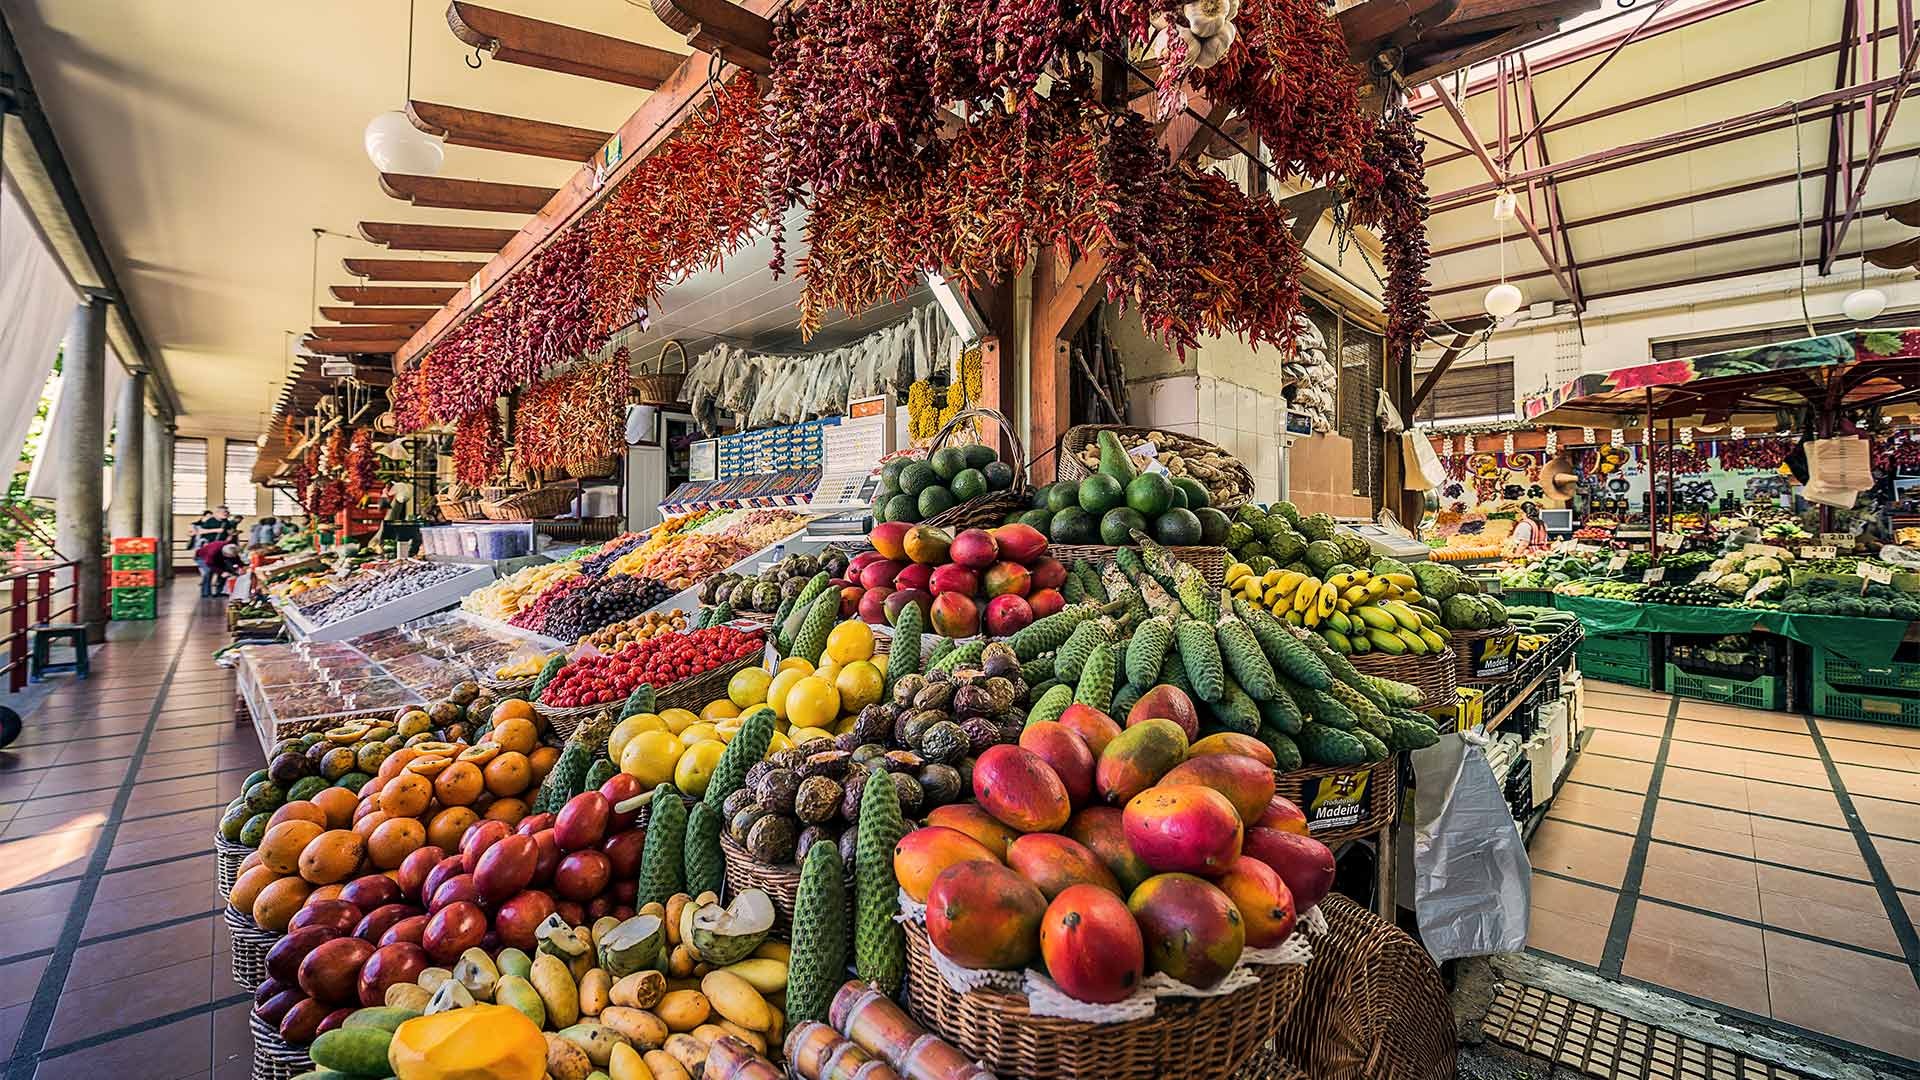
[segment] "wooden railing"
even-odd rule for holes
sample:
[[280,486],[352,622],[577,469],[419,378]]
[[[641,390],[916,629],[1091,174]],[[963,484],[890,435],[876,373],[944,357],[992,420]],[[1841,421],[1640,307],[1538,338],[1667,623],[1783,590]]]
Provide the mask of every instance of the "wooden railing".
[[[38,561],[29,563],[15,562],[10,570],[0,574],[0,595],[6,602],[0,609],[1,638],[7,662],[0,670],[5,672],[8,692],[18,692],[27,684],[29,672],[30,639],[29,630],[33,624],[54,622],[56,616],[65,616],[75,612],[77,600],[73,575],[69,573],[64,584],[55,585],[56,574],[76,567],[72,561]],[[62,593],[69,594],[64,607],[54,609],[54,598]]]

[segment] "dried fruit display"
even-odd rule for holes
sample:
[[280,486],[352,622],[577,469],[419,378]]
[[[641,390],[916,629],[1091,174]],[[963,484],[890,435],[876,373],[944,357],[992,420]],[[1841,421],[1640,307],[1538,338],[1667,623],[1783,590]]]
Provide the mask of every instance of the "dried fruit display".
[[565,641],[575,641],[593,630],[637,616],[671,597],[680,588],[652,578],[630,576],[611,576],[592,580],[582,588],[571,590],[548,606],[541,628],[541,633]]
[[556,582],[549,586],[528,605],[510,620],[510,625],[539,632],[544,625],[547,613],[554,604],[567,595],[589,585],[593,579],[585,575],[576,575]]
[[686,612],[676,608],[666,612],[651,612],[608,625],[586,636],[581,641],[604,653],[617,651],[627,645],[664,633],[685,631],[688,619]]
[[460,604],[463,610],[488,618],[504,621],[512,619],[534,603],[549,587],[560,581],[579,575],[583,571],[577,563],[561,562],[528,566],[500,580],[467,594]]

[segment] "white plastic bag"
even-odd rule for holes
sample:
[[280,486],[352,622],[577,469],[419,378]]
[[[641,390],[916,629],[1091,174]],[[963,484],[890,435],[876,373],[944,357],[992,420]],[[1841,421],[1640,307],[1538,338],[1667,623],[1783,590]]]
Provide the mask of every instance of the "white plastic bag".
[[1444,734],[1434,746],[1411,753],[1416,789],[1413,845],[1415,910],[1423,943],[1436,960],[1519,951],[1525,945],[1529,922],[1531,869],[1521,834],[1483,751],[1484,737],[1474,732]]

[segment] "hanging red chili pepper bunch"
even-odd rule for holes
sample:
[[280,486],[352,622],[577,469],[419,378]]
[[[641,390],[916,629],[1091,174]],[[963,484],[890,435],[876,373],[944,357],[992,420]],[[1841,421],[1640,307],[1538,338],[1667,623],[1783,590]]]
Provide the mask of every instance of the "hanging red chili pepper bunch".
[[1342,178],[1363,189],[1379,182],[1363,151],[1373,128],[1359,109],[1361,78],[1349,57],[1344,34],[1322,0],[1244,0],[1232,21],[1238,38],[1218,63],[1204,70],[1190,71],[1185,78],[1213,102],[1230,106],[1242,116],[1278,162],[1316,182]]
[[373,432],[366,427],[353,432],[346,455],[344,477],[347,493],[351,498],[360,499],[373,493],[377,485],[377,459],[374,449]]
[[387,391],[395,429],[402,433],[412,433],[430,425],[433,421],[428,399],[424,364],[432,361],[432,353],[423,358],[423,366],[415,368],[403,367],[397,370]]
[[592,302],[596,334],[608,335],[644,317],[661,289],[682,274],[716,267],[769,219],[761,151],[756,132],[760,117],[759,90],[754,76],[742,73],[714,90],[710,99],[695,108],[673,137],[636,165],[584,226],[591,240],[587,271],[595,290]]
[[1407,109],[1397,109],[1375,126],[1362,154],[1378,177],[1377,184],[1355,184],[1352,208],[1354,219],[1381,231],[1387,272],[1383,300],[1388,322],[1388,339],[1417,347],[1429,317],[1428,284],[1425,274],[1430,258],[1426,234],[1428,206],[1423,157],[1425,144],[1419,137],[1414,117]]
[[627,385],[627,366],[624,351],[603,360],[583,362],[566,373],[534,385],[521,394],[514,413],[515,455],[521,466],[543,470],[598,461],[617,454],[624,448],[621,423]]
[[348,499],[344,485],[339,480],[317,477],[309,482],[305,504],[311,514],[323,518],[331,518],[347,507]]
[[1761,437],[1749,439],[1716,441],[1715,446],[1721,468],[1730,470],[1747,469],[1765,471],[1777,470],[1791,452],[1795,443],[1785,438]]
[[1706,472],[1705,456],[1698,446],[1687,444],[1663,445],[1656,448],[1652,456],[1652,467],[1655,472],[1679,475],[1697,475]]
[[1920,468],[1920,441],[1916,441],[1908,431],[1902,430],[1878,434],[1872,437],[1872,466],[1875,471],[1884,472],[1896,469],[1911,471]]
[[348,446],[348,433],[344,426],[334,428],[324,445],[324,454],[320,467],[322,472],[338,472],[345,466]]
[[314,475],[314,470],[311,464],[310,455],[304,455],[294,461],[287,473],[287,481],[291,496],[305,505],[309,487]]
[[489,406],[461,418],[455,425],[453,451],[455,479],[466,486],[479,487],[490,483],[499,473],[504,460],[506,445],[496,408]]

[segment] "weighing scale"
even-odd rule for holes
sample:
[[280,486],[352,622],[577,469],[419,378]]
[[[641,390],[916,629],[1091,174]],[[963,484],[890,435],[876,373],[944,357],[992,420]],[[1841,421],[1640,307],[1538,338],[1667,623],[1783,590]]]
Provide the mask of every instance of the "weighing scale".
[[1337,524],[1337,530],[1356,534],[1367,542],[1374,555],[1390,557],[1405,563],[1430,560],[1431,550],[1426,544],[1390,531],[1370,521],[1357,521]]

